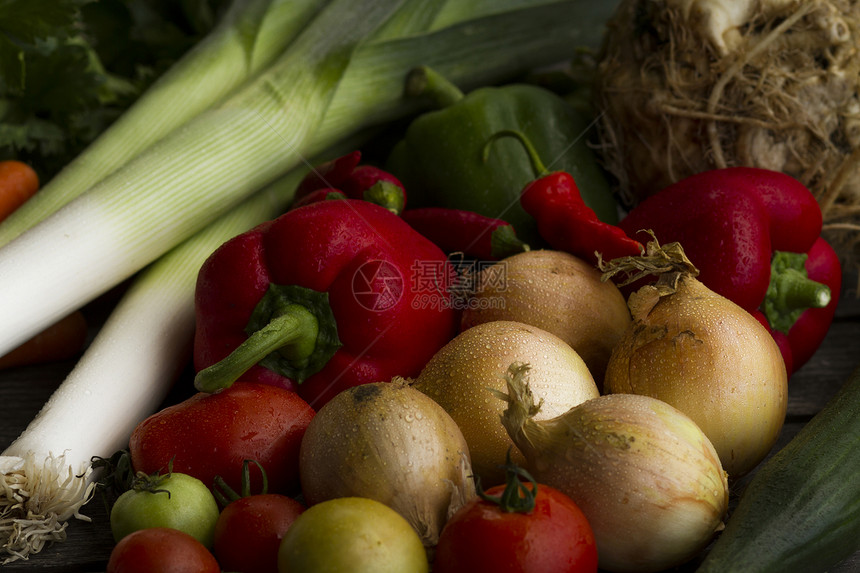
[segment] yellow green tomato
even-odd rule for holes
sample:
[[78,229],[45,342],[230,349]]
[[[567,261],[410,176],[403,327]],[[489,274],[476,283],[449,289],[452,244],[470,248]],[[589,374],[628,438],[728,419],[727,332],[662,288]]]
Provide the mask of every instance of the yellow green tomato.
[[195,538],[208,548],[212,547],[215,524],[219,515],[219,507],[211,491],[202,481],[187,474],[173,472],[147,480],[122,494],[116,501],[111,509],[110,520],[113,535],[116,542],[136,530],[157,527],[165,527],[180,530]]
[[278,573],[426,573],[429,569],[427,555],[419,536],[408,522],[396,511],[376,500],[354,497],[347,497],[328,500],[311,506],[296,519],[281,541],[278,557]]

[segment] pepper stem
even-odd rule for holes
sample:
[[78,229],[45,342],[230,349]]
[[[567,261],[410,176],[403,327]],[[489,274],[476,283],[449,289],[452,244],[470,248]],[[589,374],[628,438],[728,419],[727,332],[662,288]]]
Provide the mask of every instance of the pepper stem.
[[404,208],[405,204],[405,199],[403,190],[395,184],[388,181],[380,180],[368,189],[363,192],[363,200],[382,206],[396,215],[400,215]]
[[197,390],[204,392],[214,392],[228,388],[248,370],[275,350],[289,360],[298,362],[308,359],[314,352],[319,331],[319,324],[315,315],[302,304],[291,304],[284,307],[283,313],[275,317],[266,325],[255,331],[226,357],[220,361],[198,372],[195,377],[194,384]]
[[405,91],[408,96],[415,97],[427,95],[431,97],[437,107],[446,108],[456,103],[464,97],[463,92],[443,76],[428,66],[420,66],[411,70],[407,77]]
[[485,144],[483,150],[483,162],[488,161],[490,148],[495,141],[504,137],[512,137],[518,140],[523,146],[529,158],[536,177],[542,176],[549,171],[544,165],[537,150],[527,136],[523,133],[517,130],[509,129],[503,129],[492,134]]
[[503,259],[515,254],[525,252],[530,250],[529,245],[517,237],[513,226],[509,225],[501,225],[492,231],[491,236],[491,254],[494,258]]
[[809,279],[805,268],[806,254],[777,251],[773,257],[771,267],[771,279],[763,306],[764,312],[771,327],[786,334],[802,313],[809,308],[824,308],[831,302],[831,291],[826,285]]

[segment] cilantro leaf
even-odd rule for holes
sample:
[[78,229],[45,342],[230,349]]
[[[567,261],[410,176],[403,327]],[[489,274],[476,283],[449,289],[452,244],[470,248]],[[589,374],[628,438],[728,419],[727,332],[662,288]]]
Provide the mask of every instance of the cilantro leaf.
[[0,159],[15,158],[31,164],[45,182],[80,152],[129,106],[165,70],[211,30],[228,0],[0,0]]

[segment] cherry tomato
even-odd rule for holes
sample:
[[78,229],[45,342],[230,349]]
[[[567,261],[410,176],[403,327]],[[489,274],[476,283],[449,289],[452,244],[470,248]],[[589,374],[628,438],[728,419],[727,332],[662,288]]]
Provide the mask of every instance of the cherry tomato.
[[278,556],[279,573],[313,573],[332,572],[367,573],[427,573],[429,566],[425,549],[416,531],[399,513],[380,502],[365,498],[347,497],[328,500],[311,506],[297,518],[282,539]]
[[179,530],[191,536],[208,548],[212,546],[215,525],[219,515],[219,508],[216,499],[208,487],[199,480],[186,474],[173,472],[154,478],[148,478],[146,484],[138,484],[132,489],[125,492],[115,501],[110,514],[110,523],[114,539],[118,542],[134,531],[156,527],[166,527]]
[[[468,503],[454,514],[443,529],[437,547],[433,569],[434,573],[462,573],[480,571],[491,571],[495,573],[593,573],[597,571],[597,551],[592,530],[583,513],[570,497],[548,486],[540,484],[537,490],[534,507],[530,512],[503,511],[498,504],[478,498]],[[486,490],[486,496],[500,496],[507,486],[499,485]],[[534,491],[534,484],[526,484],[530,491]]]
[[279,494],[258,494],[237,499],[228,504],[222,511],[215,525],[213,552],[224,570],[239,573],[278,573],[278,552],[281,539],[297,517],[305,510],[304,506],[295,499]]
[[[231,387],[214,394],[198,393],[183,401],[153,414],[136,427],[130,438],[129,448],[134,470],[151,473],[165,467],[172,460],[174,471],[190,474],[212,487],[216,476],[220,476],[234,490],[240,490],[243,461],[249,459],[257,461],[268,474],[268,492],[288,494],[298,491],[298,458],[302,436],[314,414],[313,409],[294,392],[271,385],[247,382],[236,382]],[[252,487],[259,491],[262,481],[261,471],[252,467]]]
[[221,569],[215,558],[206,547],[190,535],[175,529],[158,527],[139,530],[132,533],[120,540],[111,553],[106,569],[106,573],[220,573]]

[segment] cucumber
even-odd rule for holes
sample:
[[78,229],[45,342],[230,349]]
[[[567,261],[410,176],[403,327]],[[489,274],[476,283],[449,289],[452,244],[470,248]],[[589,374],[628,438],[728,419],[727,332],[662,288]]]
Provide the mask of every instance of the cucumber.
[[695,573],[823,572],[860,549],[860,368],[858,368],[829,402],[786,446],[763,464],[745,489],[724,530]]

